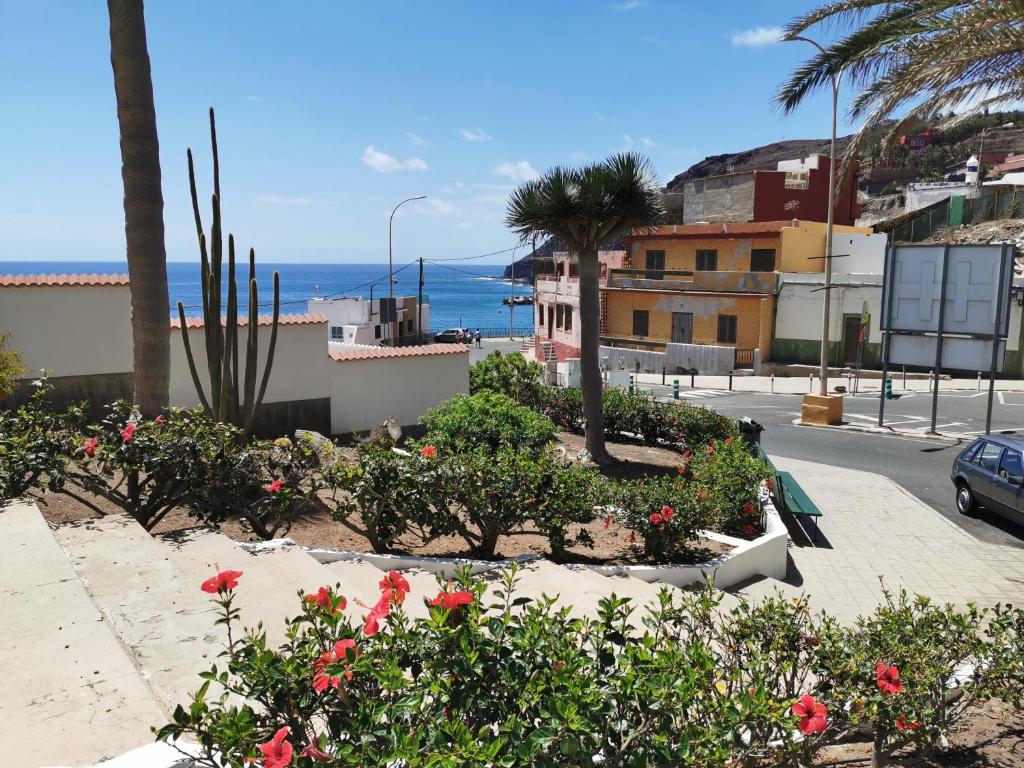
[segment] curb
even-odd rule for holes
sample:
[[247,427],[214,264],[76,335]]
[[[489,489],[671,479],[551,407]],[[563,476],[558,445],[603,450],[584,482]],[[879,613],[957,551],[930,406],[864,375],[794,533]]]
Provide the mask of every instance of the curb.
[[891,427],[863,426],[852,424],[827,425],[807,423],[798,418],[791,422],[797,426],[839,431],[845,431],[888,436],[914,438],[948,442],[954,444],[961,444],[967,441],[974,440],[976,436],[969,436],[951,435],[939,433],[935,434],[896,429]]

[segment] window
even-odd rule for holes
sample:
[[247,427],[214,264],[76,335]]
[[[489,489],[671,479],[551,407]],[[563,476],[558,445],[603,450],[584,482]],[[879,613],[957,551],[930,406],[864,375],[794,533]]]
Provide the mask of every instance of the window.
[[649,312],[646,310],[633,310],[633,336],[647,337],[649,329]]
[[994,474],[997,472],[1002,451],[1002,447],[990,442],[986,442],[982,448],[976,455],[974,459],[974,463],[984,470]]
[[578,277],[579,273],[579,267],[578,262],[572,262],[569,266],[569,277]]
[[337,326],[331,326],[330,331],[330,336],[331,340],[344,340],[344,328]]
[[1024,485],[1024,464],[1022,464],[1022,458],[1020,453],[1014,450],[1006,449],[1003,455],[999,470],[1000,477],[1012,484],[1017,485]]
[[380,325],[375,325],[375,339],[380,339],[382,334]]
[[809,170],[804,170],[786,171],[784,186],[785,189],[806,190],[809,188]]
[[408,319],[407,322],[407,333],[413,333],[414,329],[414,324],[412,319]]
[[964,450],[959,458],[963,461],[969,463],[973,462],[975,455],[979,448],[986,442],[982,440],[977,440]]
[[701,249],[696,251],[696,271],[717,271],[717,250],[713,249]]
[[538,326],[543,327],[544,325],[545,306],[541,304],[537,306],[538,314]]
[[751,253],[751,271],[770,272],[775,271],[775,265],[776,253],[774,249],[753,249]]
[[564,305],[560,304],[556,304],[556,327],[560,329],[563,327]]
[[717,341],[720,343],[735,344],[737,336],[737,317],[734,315],[718,315],[718,328]]
[[662,279],[665,266],[665,250],[647,250],[645,253],[645,268],[647,272],[645,276],[648,279]]
[[571,305],[564,305],[564,330],[568,331],[572,329],[573,309]]

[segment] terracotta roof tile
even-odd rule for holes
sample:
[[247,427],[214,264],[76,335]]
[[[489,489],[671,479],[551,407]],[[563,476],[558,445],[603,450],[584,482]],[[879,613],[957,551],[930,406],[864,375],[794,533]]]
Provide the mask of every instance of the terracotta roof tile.
[[381,347],[354,345],[331,344],[329,354],[332,359],[339,362],[395,358],[445,355],[467,353],[469,348],[462,344],[429,344],[417,346],[399,347]]
[[82,286],[105,285],[129,285],[128,275],[124,274],[62,274],[40,275],[34,274],[20,275],[0,275],[0,287],[39,286]]
[[[325,324],[329,321],[324,314],[285,314],[279,316],[279,325],[292,325]],[[186,326],[191,329],[204,327],[204,319],[200,317],[186,317]],[[272,315],[261,315],[258,322],[260,326],[268,326],[272,324]],[[181,328],[180,318],[171,318],[170,323],[171,328]],[[240,316],[238,320],[238,326],[248,326],[248,316]],[[226,318],[221,318],[222,325],[226,325]]]

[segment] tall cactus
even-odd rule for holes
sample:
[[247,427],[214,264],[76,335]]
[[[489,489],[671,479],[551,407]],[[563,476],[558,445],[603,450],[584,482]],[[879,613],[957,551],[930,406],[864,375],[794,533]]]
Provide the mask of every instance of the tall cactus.
[[202,406],[218,421],[239,426],[248,434],[266,392],[275,351],[280,314],[279,273],[275,271],[273,279],[274,300],[271,332],[266,363],[257,393],[256,387],[259,332],[258,299],[254,249],[249,250],[248,294],[249,304],[244,377],[241,390],[239,384],[239,336],[234,235],[228,234],[227,296],[226,317],[222,326],[221,318],[223,241],[221,219],[219,161],[214,110],[209,110],[213,165],[212,223],[209,241],[204,233],[199,207],[192,152],[187,150],[190,190],[201,259],[201,279],[206,356],[210,383],[209,398],[204,392],[190,344],[183,303],[179,301],[177,305],[184,347],[191,375]]

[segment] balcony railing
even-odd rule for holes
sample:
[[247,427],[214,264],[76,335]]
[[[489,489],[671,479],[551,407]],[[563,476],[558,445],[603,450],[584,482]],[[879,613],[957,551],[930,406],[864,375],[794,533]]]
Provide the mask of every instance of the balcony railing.
[[627,269],[611,270],[607,284],[609,288],[619,288],[666,291],[695,291],[751,293],[772,294],[776,292],[776,272],[718,271],[699,271]]

